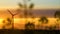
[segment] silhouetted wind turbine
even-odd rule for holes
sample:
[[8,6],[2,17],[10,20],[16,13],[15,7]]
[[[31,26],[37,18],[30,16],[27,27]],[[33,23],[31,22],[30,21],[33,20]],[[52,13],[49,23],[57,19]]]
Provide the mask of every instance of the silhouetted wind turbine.
[[18,14],[20,12],[18,12],[14,14],[9,10],[6,10],[11,14],[12,18],[12,29],[14,29],[14,16]]

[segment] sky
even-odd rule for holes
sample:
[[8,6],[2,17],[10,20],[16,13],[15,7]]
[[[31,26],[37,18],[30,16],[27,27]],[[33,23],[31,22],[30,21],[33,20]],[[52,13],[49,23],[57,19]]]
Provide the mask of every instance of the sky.
[[[28,5],[28,7],[30,3],[34,3],[35,6],[34,6],[34,9],[60,9],[60,0],[31,0],[31,1],[27,2]],[[7,16],[9,16],[7,15],[8,13],[7,13],[7,10],[5,10],[3,9],[4,11],[1,10],[2,8],[17,8],[17,7],[20,7],[18,6],[18,3],[22,3],[22,4],[24,3],[23,0],[0,0],[0,14],[1,16],[0,17],[4,17],[4,16],[6,17]],[[49,15],[52,15],[52,14],[48,14],[48,13],[51,13],[52,11],[50,11],[47,13],[47,10],[46,13],[45,12],[39,12],[37,11],[37,12],[32,12],[38,15],[38,14],[41,15],[41,13],[42,13],[42,15],[45,15],[45,14],[49,16]],[[6,11],[4,12],[4,11]],[[46,13],[47,13],[47,14]],[[1,14],[2,14],[2,15]],[[9,15],[10,15],[10,14]],[[6,16],[5,16],[6,15]]]
[[[35,7],[33,8],[35,8],[38,9],[36,8],[40,9],[44,9],[48,8],[46,9],[50,8],[55,9],[59,9],[60,7],[60,0],[32,0],[26,4],[30,4],[31,2],[34,3]],[[0,8],[17,8],[18,6],[19,1],[21,3],[23,3],[23,0],[0,0]]]

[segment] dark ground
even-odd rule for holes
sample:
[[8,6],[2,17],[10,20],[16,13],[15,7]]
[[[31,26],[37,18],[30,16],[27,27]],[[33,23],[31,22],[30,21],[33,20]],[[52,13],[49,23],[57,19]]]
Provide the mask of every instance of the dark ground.
[[3,29],[5,30],[1,29],[0,32],[0,34],[58,34],[60,31],[56,30],[11,30]]

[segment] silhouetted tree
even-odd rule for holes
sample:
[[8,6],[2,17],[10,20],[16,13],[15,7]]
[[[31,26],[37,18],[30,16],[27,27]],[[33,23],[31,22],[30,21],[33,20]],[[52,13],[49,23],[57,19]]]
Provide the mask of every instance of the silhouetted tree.
[[12,19],[8,18],[7,19],[7,23],[8,21],[7,26],[8,26],[12,24]]
[[[19,7],[24,8],[24,16],[27,17],[28,13],[27,9],[31,9],[30,10],[34,7],[34,4],[32,2],[28,8],[27,3],[27,1],[31,1],[29,0],[25,1],[27,0],[23,0],[24,4],[24,5],[20,3],[18,3]],[[33,14],[31,13],[30,11],[29,15]]]
[[[42,23],[43,24],[47,24],[48,23],[48,19],[44,16],[43,16],[37,21],[39,21],[37,26],[39,29],[43,27]],[[46,26],[45,28],[47,28]],[[40,25],[40,23],[41,23],[41,24]]]
[[60,19],[60,11],[56,11],[54,15],[55,18],[59,18],[55,21],[57,21],[56,24],[56,25],[58,28],[59,30],[59,25],[60,21],[59,23]]
[[[27,2],[27,1],[31,1],[29,0],[23,0],[24,4],[18,3],[19,7],[24,8],[24,17],[27,18],[29,14],[31,16],[32,16],[32,12],[31,11],[34,6],[34,4],[32,2],[28,7]],[[30,9],[30,12],[28,14],[28,9]],[[33,27],[32,25],[31,27]],[[27,19],[26,20],[27,22]],[[29,23],[28,22],[28,24],[29,24]]]
[[45,17],[41,17],[41,19],[39,19],[39,23],[40,21],[43,25],[43,23],[48,23],[48,19]]
[[60,11],[56,11],[54,15],[55,18],[59,18],[57,20],[57,23],[60,19]]
[[35,27],[34,23],[31,23],[29,22],[25,24],[25,33],[23,34],[30,34],[28,33],[33,34],[34,34]]
[[35,27],[34,23],[31,23],[29,22],[25,24],[25,29],[28,30],[34,30],[35,28]]
[[6,26],[8,26],[12,25],[12,20],[9,18],[5,19],[7,20],[3,20],[3,27],[1,28],[6,29]]

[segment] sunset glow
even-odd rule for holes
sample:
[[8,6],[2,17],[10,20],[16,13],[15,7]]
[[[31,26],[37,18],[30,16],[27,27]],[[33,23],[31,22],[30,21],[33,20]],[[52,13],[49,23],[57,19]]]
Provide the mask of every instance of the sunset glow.
[[[15,21],[14,22],[15,26],[14,27],[18,29],[21,28],[19,29],[24,29],[24,24],[27,23],[28,21],[32,22],[35,22],[35,25],[38,25],[39,21],[38,23],[39,18],[35,18],[34,20],[30,18],[25,19],[27,18],[17,18],[13,20]],[[56,23],[55,24],[56,20],[55,18],[48,18],[49,22],[47,25],[48,26],[57,24]],[[3,25],[2,21],[5,19],[0,19],[1,28]],[[23,26],[18,26],[21,25]],[[26,21],[27,19],[27,22]],[[32,21],[32,20],[33,20],[34,21]]]
[[[0,0],[0,29],[2,29],[3,27],[6,27],[6,29],[8,29],[12,27],[12,24],[9,23],[13,23],[14,22],[14,27],[15,29],[24,29],[25,28],[25,25],[27,23],[30,22],[30,23],[34,23],[36,29],[38,28],[37,25],[41,25],[45,27],[46,26],[50,27],[50,26],[55,26],[57,21],[57,18],[55,18],[55,13],[56,11],[60,11],[60,0],[31,0],[31,1],[26,1],[24,5],[24,3],[23,0]],[[39,22],[39,19],[41,19],[40,17],[42,17],[42,16],[46,17],[48,21],[48,23],[47,24],[42,24],[42,22],[41,21]],[[34,3],[32,4],[33,7],[30,7],[30,5],[31,3]],[[18,3],[21,3],[21,5],[18,5]],[[5,22],[3,23],[3,20],[5,20]],[[8,17],[9,19],[7,20]],[[24,11],[26,11],[26,13]],[[25,18],[27,16],[27,18]],[[11,18],[11,20],[9,20]],[[44,21],[44,19],[42,19]],[[58,23],[60,25],[60,23]],[[7,22],[10,21],[10,22]],[[27,15],[25,16],[25,15]],[[32,18],[32,17],[34,17]],[[7,24],[8,23],[8,25]],[[60,15],[59,15],[60,16]],[[10,24],[10,25],[9,24]],[[9,25],[9,26],[8,25]],[[59,26],[60,27],[60,26]]]

